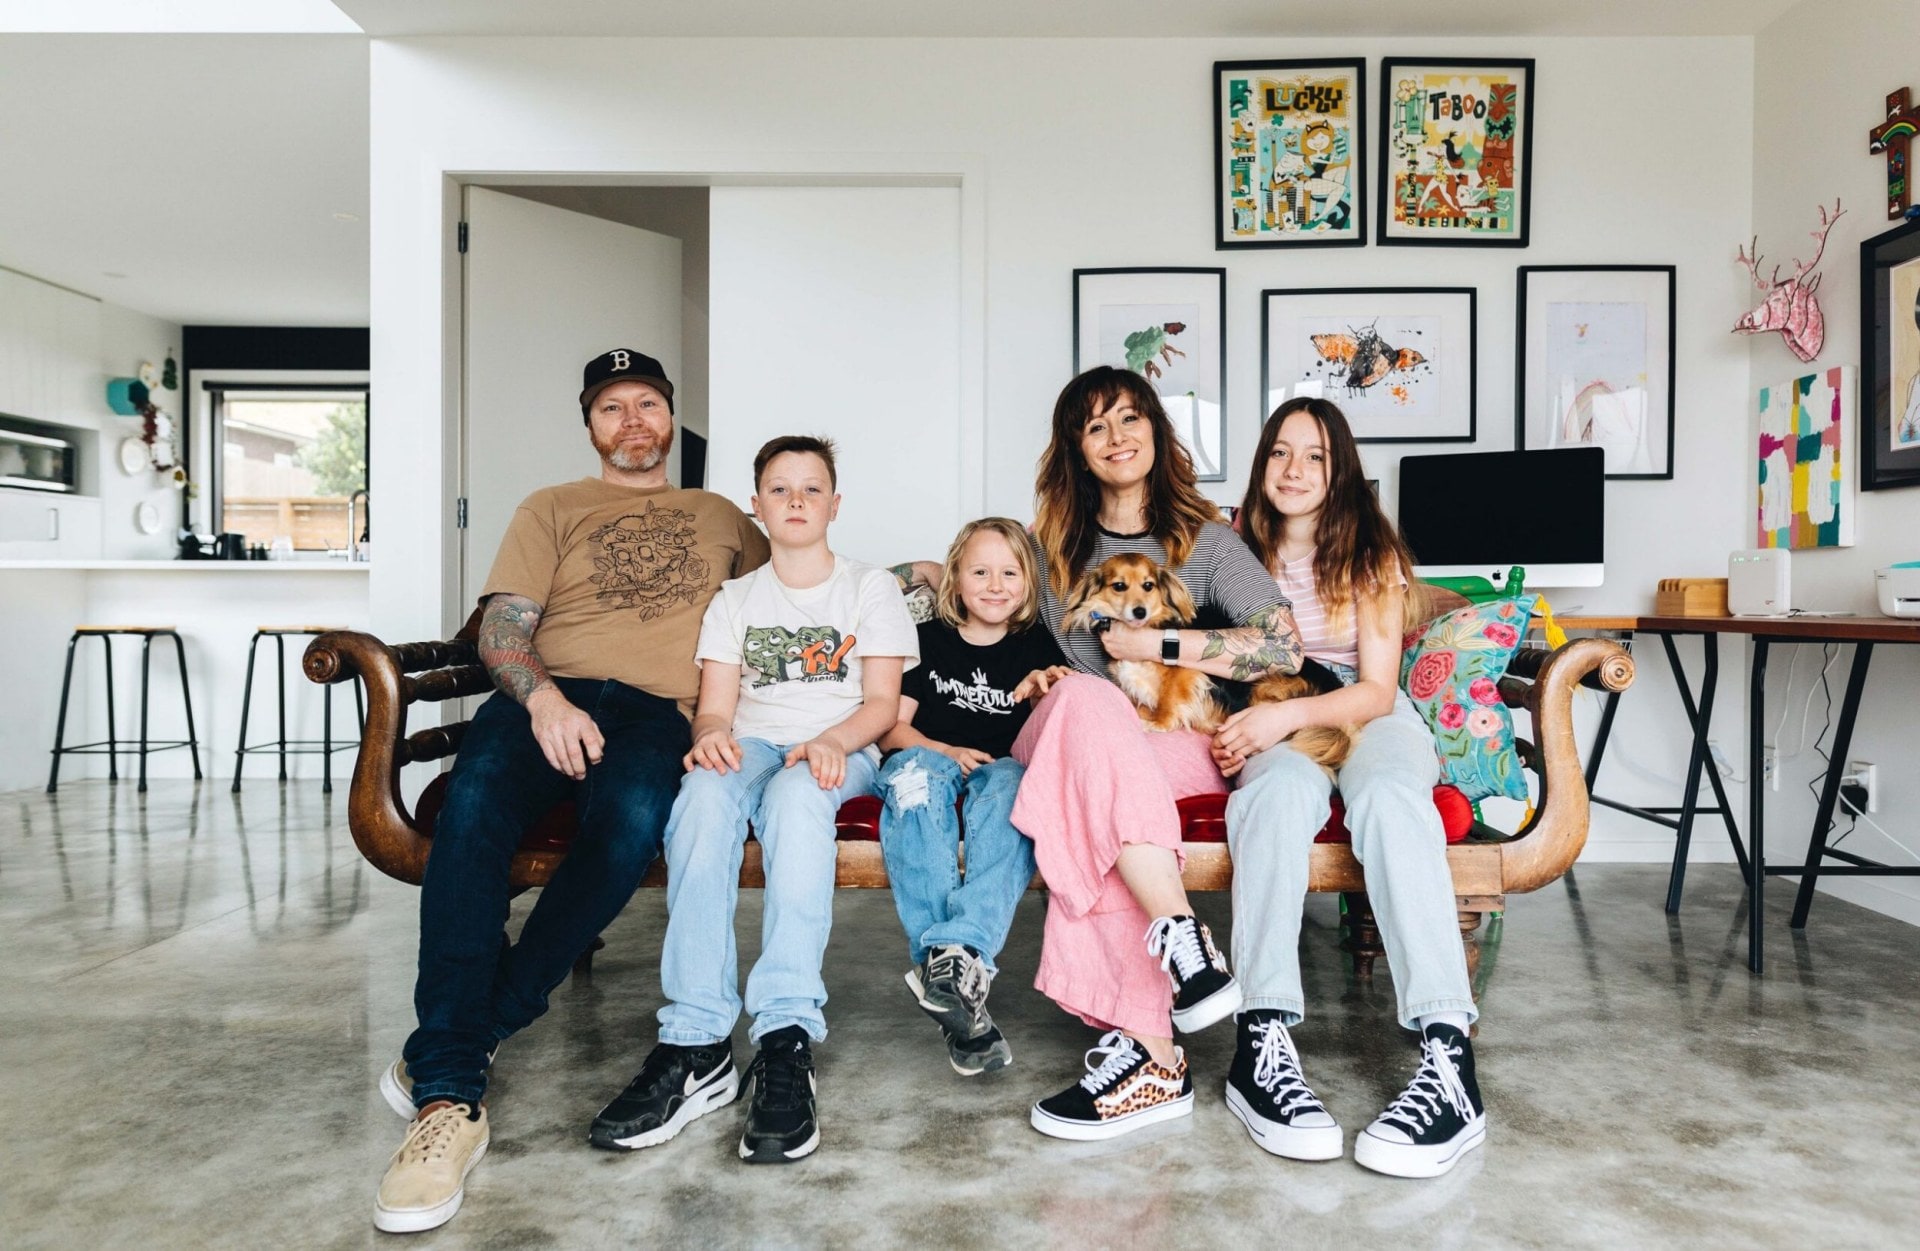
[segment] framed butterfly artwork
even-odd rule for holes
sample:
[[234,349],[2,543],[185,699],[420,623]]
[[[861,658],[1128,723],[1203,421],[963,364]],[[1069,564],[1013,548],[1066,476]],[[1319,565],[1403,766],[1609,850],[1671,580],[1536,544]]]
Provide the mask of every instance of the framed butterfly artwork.
[[1358,442],[1409,443],[1473,442],[1476,437],[1477,350],[1476,295],[1474,288],[1320,288],[1316,289],[1270,289],[1262,292],[1262,420],[1286,400],[1304,396],[1325,398],[1340,406]]

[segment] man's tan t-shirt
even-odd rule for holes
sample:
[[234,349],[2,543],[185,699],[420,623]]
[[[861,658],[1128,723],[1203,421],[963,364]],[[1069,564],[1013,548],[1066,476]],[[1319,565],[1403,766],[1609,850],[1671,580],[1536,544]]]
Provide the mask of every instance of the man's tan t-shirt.
[[692,717],[700,677],[694,654],[705,609],[723,582],[756,570],[769,560],[769,543],[750,518],[724,497],[702,490],[626,487],[591,478],[535,491],[517,508],[480,597],[502,594],[523,596],[542,606],[534,646],[548,671],[558,677],[613,679],[678,703],[685,715]]

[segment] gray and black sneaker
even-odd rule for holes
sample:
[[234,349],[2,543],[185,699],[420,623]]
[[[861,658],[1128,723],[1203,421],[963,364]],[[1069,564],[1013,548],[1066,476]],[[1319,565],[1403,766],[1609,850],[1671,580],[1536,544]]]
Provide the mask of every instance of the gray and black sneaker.
[[954,1071],[962,1076],[969,1077],[1006,1068],[1012,1063],[1010,1048],[1001,1032],[989,1019],[987,1026],[980,1034],[970,1038],[959,1038],[942,1030],[947,1044],[950,1064]]
[[736,1101],[741,1076],[733,1061],[730,1039],[704,1046],[693,1047],[662,1043],[655,1047],[632,1082],[594,1118],[588,1135],[591,1146],[609,1150],[633,1150],[666,1143],[696,1118]]
[[1355,1162],[1372,1170],[1398,1177],[1425,1178],[1445,1174],[1469,1151],[1481,1145],[1486,1136],[1488,1119],[1477,1084],[1471,1042],[1463,1032],[1449,1024],[1429,1024],[1422,1037],[1422,1062],[1410,1085],[1355,1140]]
[[746,1129],[738,1147],[739,1158],[751,1163],[788,1163],[812,1154],[820,1142],[816,1110],[816,1084],[810,1038],[797,1024],[773,1031],[761,1037],[759,1053],[747,1071],[753,1088]]
[[920,1007],[939,1024],[948,1037],[971,1038],[982,1032],[991,1023],[984,1010],[992,978],[983,959],[969,948],[958,944],[948,944],[930,950],[924,961],[907,972],[905,978]]

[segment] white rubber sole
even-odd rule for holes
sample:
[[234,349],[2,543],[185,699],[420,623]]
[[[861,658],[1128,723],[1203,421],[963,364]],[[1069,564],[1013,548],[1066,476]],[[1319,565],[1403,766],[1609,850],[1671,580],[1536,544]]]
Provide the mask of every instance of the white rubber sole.
[[1239,982],[1231,981],[1206,999],[1183,1010],[1172,1012],[1172,1024],[1180,1033],[1194,1033],[1204,1029],[1231,1015],[1240,1009],[1243,998]]
[[744,1161],[755,1163],[791,1162],[811,1155],[817,1148],[820,1142],[820,1135],[816,1124],[815,1130],[810,1138],[799,1146],[790,1150],[773,1154],[760,1154],[751,1150],[743,1137],[738,1147],[738,1155]]
[[1486,1113],[1482,1113],[1449,1142],[1430,1146],[1394,1143],[1363,1131],[1355,1140],[1355,1162],[1373,1171],[1392,1176],[1417,1179],[1441,1176],[1449,1171],[1470,1151],[1481,1145],[1485,1140],[1488,1123]]
[[730,1062],[725,1072],[709,1079],[708,1083],[692,1093],[661,1127],[628,1137],[609,1140],[618,1149],[635,1150],[662,1144],[674,1138],[688,1125],[708,1113],[730,1105],[736,1100],[741,1079],[740,1069]]
[[1083,1122],[1056,1117],[1046,1112],[1037,1104],[1031,1109],[1030,1122],[1037,1131],[1054,1138],[1076,1141],[1097,1141],[1115,1138],[1157,1124],[1190,1116],[1193,1110],[1194,1096],[1189,1093],[1167,1102],[1101,1122]]
[[1337,1124],[1323,1127],[1295,1127],[1273,1122],[1255,1114],[1238,1090],[1230,1084],[1226,1087],[1225,1102],[1244,1127],[1257,1146],[1273,1155],[1300,1161],[1325,1161],[1341,1158],[1344,1152],[1343,1132]]
[[378,1084],[380,1092],[391,1109],[402,1118],[411,1121],[417,1113],[410,1092],[400,1085],[397,1070],[405,1061],[397,1059],[383,1071]]
[[374,1227],[382,1232],[397,1233],[420,1232],[436,1228],[448,1222],[456,1215],[463,1203],[465,1179],[485,1155],[490,1141],[490,1137],[482,1142],[468,1161],[462,1174],[461,1185],[448,1200],[429,1208],[393,1210],[382,1207],[377,1201],[374,1216]]

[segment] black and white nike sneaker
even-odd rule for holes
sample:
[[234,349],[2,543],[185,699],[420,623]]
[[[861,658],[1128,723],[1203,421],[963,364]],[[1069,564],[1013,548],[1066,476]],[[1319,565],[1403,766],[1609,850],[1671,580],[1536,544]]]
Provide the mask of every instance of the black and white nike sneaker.
[[1477,1084],[1470,1039],[1452,1024],[1428,1025],[1422,1040],[1422,1062],[1411,1083],[1356,1140],[1355,1162],[1378,1172],[1398,1177],[1427,1178],[1447,1173],[1465,1154],[1485,1141],[1488,1120]]
[[1172,1019],[1174,1027],[1184,1033],[1197,1032],[1237,1011],[1243,999],[1240,988],[1215,945],[1206,926],[1190,915],[1157,918],[1151,925],[1146,938],[1148,954],[1159,959],[1174,986]]
[[1236,1050],[1226,1086],[1225,1101],[1259,1147],[1273,1154],[1295,1160],[1314,1161],[1337,1159],[1343,1154],[1342,1129],[1305,1082],[1297,1052],[1278,1011],[1256,1010],[1244,1013],[1238,1018]]
[[655,1047],[632,1082],[594,1118],[588,1135],[591,1146],[610,1150],[632,1150],[666,1143],[697,1118],[733,1102],[738,1096],[740,1074],[733,1061],[730,1039],[698,1047],[661,1043]]
[[1151,1125],[1191,1115],[1195,1096],[1185,1054],[1177,1048],[1176,1063],[1171,1069],[1155,1063],[1136,1041],[1117,1030],[1107,1033],[1086,1055],[1087,1073],[1072,1086],[1031,1106],[1030,1122],[1037,1131],[1056,1138],[1087,1141],[1117,1137]]
[[816,1110],[816,1082],[809,1035],[798,1025],[772,1031],[761,1038],[759,1052],[746,1074],[753,1087],[746,1129],[738,1148],[741,1159],[753,1163],[788,1163],[812,1154],[820,1140]]

